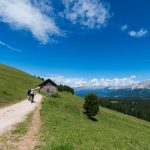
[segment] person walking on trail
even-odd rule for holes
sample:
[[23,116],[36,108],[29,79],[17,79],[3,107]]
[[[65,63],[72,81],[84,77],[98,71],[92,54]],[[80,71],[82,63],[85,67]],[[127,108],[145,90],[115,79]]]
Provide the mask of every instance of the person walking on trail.
[[36,94],[35,90],[33,89],[29,89],[28,92],[29,99],[28,100],[32,102],[30,103],[34,103],[34,97]]

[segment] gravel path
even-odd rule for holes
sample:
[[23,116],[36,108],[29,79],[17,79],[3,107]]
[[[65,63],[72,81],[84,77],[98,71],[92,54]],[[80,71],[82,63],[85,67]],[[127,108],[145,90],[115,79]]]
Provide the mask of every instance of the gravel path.
[[38,94],[34,97],[35,103],[32,103],[27,100],[25,100],[16,104],[10,106],[5,108],[0,109],[0,134],[1,134],[6,131],[11,129],[15,124],[20,122],[24,120],[27,114],[28,114],[33,111],[36,107],[39,102],[40,104],[41,98],[42,100],[42,95]]

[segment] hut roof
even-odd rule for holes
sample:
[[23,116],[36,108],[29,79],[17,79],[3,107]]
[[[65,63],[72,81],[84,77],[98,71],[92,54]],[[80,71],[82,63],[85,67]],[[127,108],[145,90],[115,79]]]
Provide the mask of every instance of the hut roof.
[[49,83],[50,83],[54,86],[57,87],[57,84],[51,80],[49,79],[46,80],[39,85],[40,89],[41,88]]

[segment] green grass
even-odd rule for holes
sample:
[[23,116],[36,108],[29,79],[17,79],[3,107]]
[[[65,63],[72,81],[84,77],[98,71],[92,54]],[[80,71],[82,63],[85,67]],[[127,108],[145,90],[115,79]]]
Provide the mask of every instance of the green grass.
[[53,98],[45,96],[45,98],[42,103],[41,116],[42,123],[41,130],[43,145],[36,149],[45,150],[71,150],[75,149],[80,150],[123,150],[150,150],[150,123],[127,115],[104,108],[100,108],[100,113],[95,117],[99,120],[96,122],[92,121],[85,116],[82,112],[83,99],[80,98],[67,93],[59,93],[60,98]]
[[5,66],[7,65],[0,64],[0,107],[13,103],[14,103],[25,98],[26,98],[27,94],[27,89],[29,88],[33,88],[38,87],[36,86],[42,82],[42,81],[26,73],[11,67]]
[[26,121],[21,122],[14,126],[16,127],[11,131],[12,135],[15,135],[20,136],[18,135],[22,136],[26,134],[28,130],[29,124],[31,123],[32,119],[33,113],[30,113],[25,120]]

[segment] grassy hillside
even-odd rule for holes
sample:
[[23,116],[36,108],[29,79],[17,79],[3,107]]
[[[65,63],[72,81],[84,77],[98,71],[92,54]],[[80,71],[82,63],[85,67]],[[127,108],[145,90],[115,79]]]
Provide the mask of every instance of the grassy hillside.
[[11,67],[5,66],[7,65],[0,64],[0,107],[8,104],[16,102],[25,98],[27,93],[27,89],[31,87],[35,87],[42,82],[38,79],[26,73]]
[[99,120],[96,123],[88,119],[82,112],[82,106],[84,101],[80,97],[74,96],[70,94],[64,93],[59,93],[60,97],[61,98],[57,98],[45,97],[42,103],[41,117],[42,121],[42,127],[41,132],[43,141],[43,145],[36,149],[45,150],[71,150],[75,149],[80,150],[117,150],[115,149],[124,150],[146,150],[150,149],[150,123],[124,114],[107,109],[103,108],[100,109],[100,113],[95,117]]

